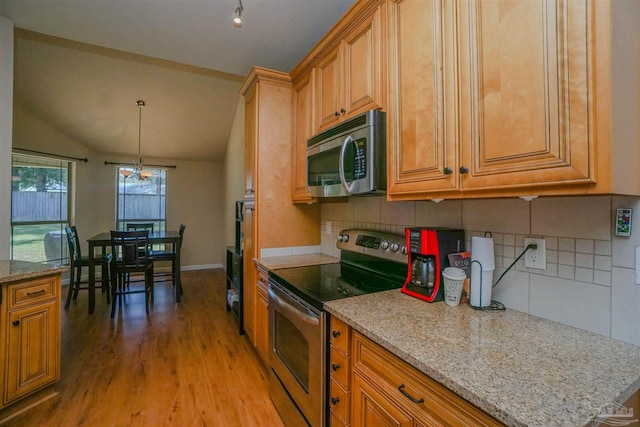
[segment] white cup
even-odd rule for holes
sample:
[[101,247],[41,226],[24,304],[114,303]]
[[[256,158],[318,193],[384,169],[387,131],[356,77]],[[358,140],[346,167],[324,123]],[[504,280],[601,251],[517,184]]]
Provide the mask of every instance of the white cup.
[[465,272],[461,269],[453,267],[446,267],[443,272],[445,303],[450,306],[457,306],[459,305],[464,283],[466,276]]

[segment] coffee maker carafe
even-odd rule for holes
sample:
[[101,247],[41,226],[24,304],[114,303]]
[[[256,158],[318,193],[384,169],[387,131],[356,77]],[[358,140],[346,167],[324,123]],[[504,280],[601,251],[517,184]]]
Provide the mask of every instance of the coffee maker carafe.
[[435,302],[443,299],[442,271],[449,266],[448,254],[464,251],[464,231],[459,229],[437,228],[406,228],[405,232],[408,257],[408,273],[407,278],[402,288],[402,292],[429,302]]

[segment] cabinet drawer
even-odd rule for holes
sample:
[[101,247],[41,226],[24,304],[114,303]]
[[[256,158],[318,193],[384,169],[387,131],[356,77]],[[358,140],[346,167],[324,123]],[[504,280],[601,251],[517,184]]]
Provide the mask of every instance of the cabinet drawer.
[[330,389],[329,404],[331,410],[338,418],[342,420],[344,424],[349,424],[350,404],[350,393],[346,390],[337,382],[333,379],[331,379]]
[[333,316],[331,318],[331,327],[330,336],[331,344],[335,346],[342,351],[345,355],[350,356],[350,328],[345,322]]
[[388,396],[423,420],[429,425],[460,425],[499,426],[504,425],[429,377],[406,363],[385,349],[355,331],[353,337],[353,358],[354,372],[368,378],[385,392]]
[[342,352],[332,345],[330,351],[330,359],[329,370],[331,377],[342,385],[345,389],[349,390],[349,372],[350,374],[349,358],[345,356]]
[[59,276],[49,276],[27,281],[28,282],[12,284],[8,286],[8,310],[17,307],[26,306],[56,297],[58,293],[58,286]]

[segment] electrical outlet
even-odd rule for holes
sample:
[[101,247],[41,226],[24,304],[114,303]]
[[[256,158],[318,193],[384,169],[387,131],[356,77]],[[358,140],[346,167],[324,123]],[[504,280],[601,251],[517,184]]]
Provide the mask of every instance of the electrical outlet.
[[537,249],[531,249],[527,250],[524,256],[524,263],[527,268],[539,269],[546,270],[546,243],[545,239],[541,238],[525,238],[524,243],[525,249],[528,245],[533,244],[537,245]]
[[325,231],[326,235],[331,235],[332,231],[332,221],[326,221]]

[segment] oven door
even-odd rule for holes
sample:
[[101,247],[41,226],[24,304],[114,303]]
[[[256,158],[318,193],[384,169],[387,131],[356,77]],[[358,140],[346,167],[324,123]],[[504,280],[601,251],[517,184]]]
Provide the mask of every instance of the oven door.
[[271,368],[270,385],[271,397],[285,424],[289,426],[300,425],[300,417],[296,418],[296,412],[301,413],[308,424],[314,427],[324,426],[325,414],[325,338],[325,314],[312,307],[285,289],[270,278],[268,287],[269,305],[270,362]]

